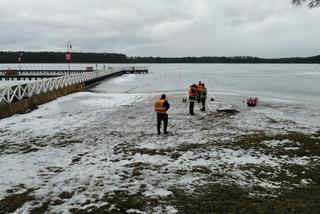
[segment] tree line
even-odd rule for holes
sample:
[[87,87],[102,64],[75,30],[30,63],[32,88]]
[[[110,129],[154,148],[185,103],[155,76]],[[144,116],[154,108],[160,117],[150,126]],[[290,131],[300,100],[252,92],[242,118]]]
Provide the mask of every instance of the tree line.
[[[100,53],[78,52],[73,52],[72,55],[71,63],[320,63],[320,55],[316,56],[308,57],[275,58],[262,58],[250,56],[238,56],[228,57],[224,56],[220,57],[212,57],[208,56],[202,57],[141,57],[137,56],[133,57],[129,57],[123,54],[111,53]],[[24,52],[18,51],[14,52],[10,51],[0,51],[0,63],[66,63],[66,54],[63,52]]]
[[[51,52],[47,51],[39,52],[30,52],[18,51],[14,52],[10,51],[0,51],[0,63],[17,63],[21,62],[22,63],[63,63],[67,62],[66,59],[66,52]],[[127,63],[127,56],[123,54],[109,53],[100,53],[78,52],[71,52],[71,62],[74,63]]]
[[292,2],[294,5],[298,5],[299,6],[303,4],[305,4],[309,7],[312,8],[319,7],[320,5],[320,0],[292,0]]

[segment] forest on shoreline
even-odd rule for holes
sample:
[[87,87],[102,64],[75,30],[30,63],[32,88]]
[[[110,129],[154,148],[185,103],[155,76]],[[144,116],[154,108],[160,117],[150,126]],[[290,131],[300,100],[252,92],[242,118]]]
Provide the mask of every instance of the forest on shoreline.
[[[227,56],[215,57],[211,56],[195,57],[152,57],[126,56],[125,54],[109,53],[101,53],[79,52],[72,52],[71,63],[302,63],[308,63],[313,64],[320,63],[320,55],[308,57],[300,57],[278,58],[264,58],[249,56],[233,56],[225,57]],[[45,51],[41,52],[9,51],[0,51],[0,63],[66,63],[66,52],[55,52]]]

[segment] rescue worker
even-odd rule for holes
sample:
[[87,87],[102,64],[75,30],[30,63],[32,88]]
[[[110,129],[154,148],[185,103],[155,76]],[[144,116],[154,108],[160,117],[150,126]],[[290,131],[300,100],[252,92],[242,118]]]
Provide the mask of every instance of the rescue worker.
[[201,100],[202,106],[201,111],[206,111],[205,104],[206,104],[207,94],[207,88],[206,88],[204,83],[202,83],[201,86],[202,86],[201,89],[202,87],[201,94]]
[[201,102],[201,98],[203,89],[203,86],[200,80],[199,83],[197,87],[197,94],[198,92],[197,102],[200,103]]
[[196,102],[197,98],[197,92],[196,85],[194,84],[190,86],[189,89],[189,113],[190,115],[194,115],[194,103]]
[[167,134],[168,116],[167,112],[170,107],[170,105],[166,98],[166,95],[164,94],[162,94],[160,99],[155,101],[155,111],[157,114],[157,131],[159,136],[161,134],[160,129],[161,125],[161,121],[163,121],[164,127],[164,134]]

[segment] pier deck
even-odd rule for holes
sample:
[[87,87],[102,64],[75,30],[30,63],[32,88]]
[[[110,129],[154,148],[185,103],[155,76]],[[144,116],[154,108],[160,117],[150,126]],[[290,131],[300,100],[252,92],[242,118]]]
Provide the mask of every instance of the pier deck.
[[[33,69],[35,70],[28,69],[30,70],[16,70],[17,74],[13,75],[6,75],[7,70],[0,70],[0,81],[3,80],[38,80],[51,78],[60,77],[66,75],[75,74],[88,73],[96,71],[96,70],[89,71],[87,70],[61,70],[53,69],[43,70],[39,70]],[[123,73],[124,74],[148,74],[148,68],[146,67],[124,66],[126,67],[121,67],[120,69]],[[109,67],[109,69],[113,69],[113,67]]]
[[12,75],[8,76],[6,75],[0,74],[0,80],[34,80],[45,79],[59,77],[66,75],[67,74],[55,74],[51,73],[53,74],[24,74]]

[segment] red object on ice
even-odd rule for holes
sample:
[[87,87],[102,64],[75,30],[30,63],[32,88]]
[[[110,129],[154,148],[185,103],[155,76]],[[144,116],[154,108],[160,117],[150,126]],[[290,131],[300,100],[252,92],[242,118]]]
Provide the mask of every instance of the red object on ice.
[[66,59],[67,61],[71,61],[71,54],[72,53],[68,52],[66,54]]
[[258,102],[258,98],[254,98],[250,97],[251,98],[247,99],[247,105],[251,107],[255,107],[256,106]]

